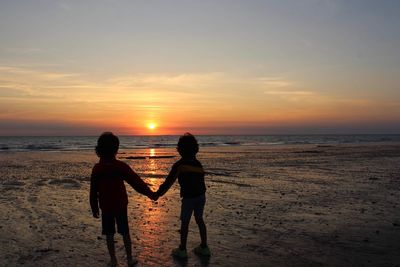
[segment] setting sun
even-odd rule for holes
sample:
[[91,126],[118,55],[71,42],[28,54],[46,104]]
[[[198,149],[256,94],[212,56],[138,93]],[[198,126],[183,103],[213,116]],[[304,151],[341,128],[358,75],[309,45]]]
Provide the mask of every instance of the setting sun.
[[149,123],[147,126],[150,130],[153,130],[158,126],[154,123]]

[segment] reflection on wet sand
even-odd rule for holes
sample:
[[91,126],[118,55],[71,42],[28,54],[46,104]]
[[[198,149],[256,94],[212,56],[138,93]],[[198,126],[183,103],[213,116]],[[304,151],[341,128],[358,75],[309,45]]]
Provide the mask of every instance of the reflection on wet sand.
[[[132,219],[130,223],[131,231],[134,247],[134,253],[142,264],[141,266],[176,266],[183,267],[195,265],[196,266],[209,266],[209,258],[196,257],[196,259],[189,259],[189,265],[187,259],[183,260],[178,258],[173,258],[170,254],[171,250],[179,245],[179,231],[180,223],[179,218],[180,204],[179,193],[174,191],[156,201],[156,202],[148,200],[141,202],[134,208],[130,209]],[[163,166],[158,160],[150,158],[157,155],[156,149],[149,149],[148,153],[149,157],[142,169],[145,174],[146,182],[150,185],[152,190],[156,191],[164,179],[154,178]],[[133,203],[138,195],[133,195],[131,200]],[[163,262],[159,261],[163,258]]]
[[148,170],[147,172],[154,175],[155,173],[156,175],[156,171],[159,170],[159,166],[157,164],[156,160],[150,157],[154,157],[156,155],[155,150],[156,149],[150,149],[150,154],[149,152],[150,158],[148,160]]
[[[155,259],[154,254],[160,254],[162,245],[158,236],[166,231],[161,223],[162,219],[162,214],[159,203],[154,201],[146,200],[137,205],[136,209],[131,209],[132,218],[136,218],[131,224],[134,247],[136,251],[133,251],[145,266],[157,266],[160,264]],[[152,177],[156,174],[160,167],[156,160],[149,158],[156,155],[156,149],[149,149],[148,153],[149,157],[143,167],[142,172]],[[162,179],[152,178],[146,178],[146,183],[148,183],[153,191],[157,190],[159,185],[162,181]],[[132,196],[132,200],[133,202],[136,196]]]

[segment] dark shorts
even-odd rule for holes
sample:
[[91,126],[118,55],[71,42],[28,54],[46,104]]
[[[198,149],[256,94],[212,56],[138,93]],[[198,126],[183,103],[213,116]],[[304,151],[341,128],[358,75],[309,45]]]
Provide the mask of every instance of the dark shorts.
[[117,231],[122,235],[124,235],[129,234],[129,230],[127,212],[121,212],[123,213],[113,214],[102,214],[102,234],[104,235],[108,235],[115,234],[115,223],[117,226]]
[[200,196],[192,198],[183,198],[182,200],[181,211],[181,215],[180,217],[181,221],[186,222],[190,221],[193,212],[196,219],[198,219],[202,218],[205,204],[206,200],[205,194],[200,195]]

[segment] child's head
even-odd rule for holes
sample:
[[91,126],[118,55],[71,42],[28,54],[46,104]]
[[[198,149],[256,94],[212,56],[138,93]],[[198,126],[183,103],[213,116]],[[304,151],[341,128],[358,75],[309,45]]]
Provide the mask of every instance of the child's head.
[[119,140],[117,136],[116,136],[111,132],[103,132],[98,139],[96,148],[95,149],[97,155],[101,158],[110,158],[115,157],[118,151],[119,147]]
[[184,135],[180,137],[178,142],[177,149],[179,153],[182,157],[194,157],[197,153],[199,151],[199,147],[198,143],[196,139],[193,135],[189,133],[185,133]]

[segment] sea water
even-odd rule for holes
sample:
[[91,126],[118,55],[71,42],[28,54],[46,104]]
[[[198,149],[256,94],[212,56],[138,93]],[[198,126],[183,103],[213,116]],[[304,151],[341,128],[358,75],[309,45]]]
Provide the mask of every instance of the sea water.
[[[269,146],[291,144],[291,145],[300,144],[322,144],[330,145],[348,143],[383,142],[400,142],[400,134],[374,134],[372,135],[206,135],[196,136],[199,142],[200,146],[206,147],[231,146],[256,146],[265,145]],[[26,136],[10,137],[0,136],[0,151],[34,151],[38,150],[45,151],[55,151],[59,150],[64,151],[92,150],[96,146],[97,136],[48,136],[44,137],[36,136]],[[179,136],[120,136],[120,149],[131,149],[169,147],[175,147]]]

